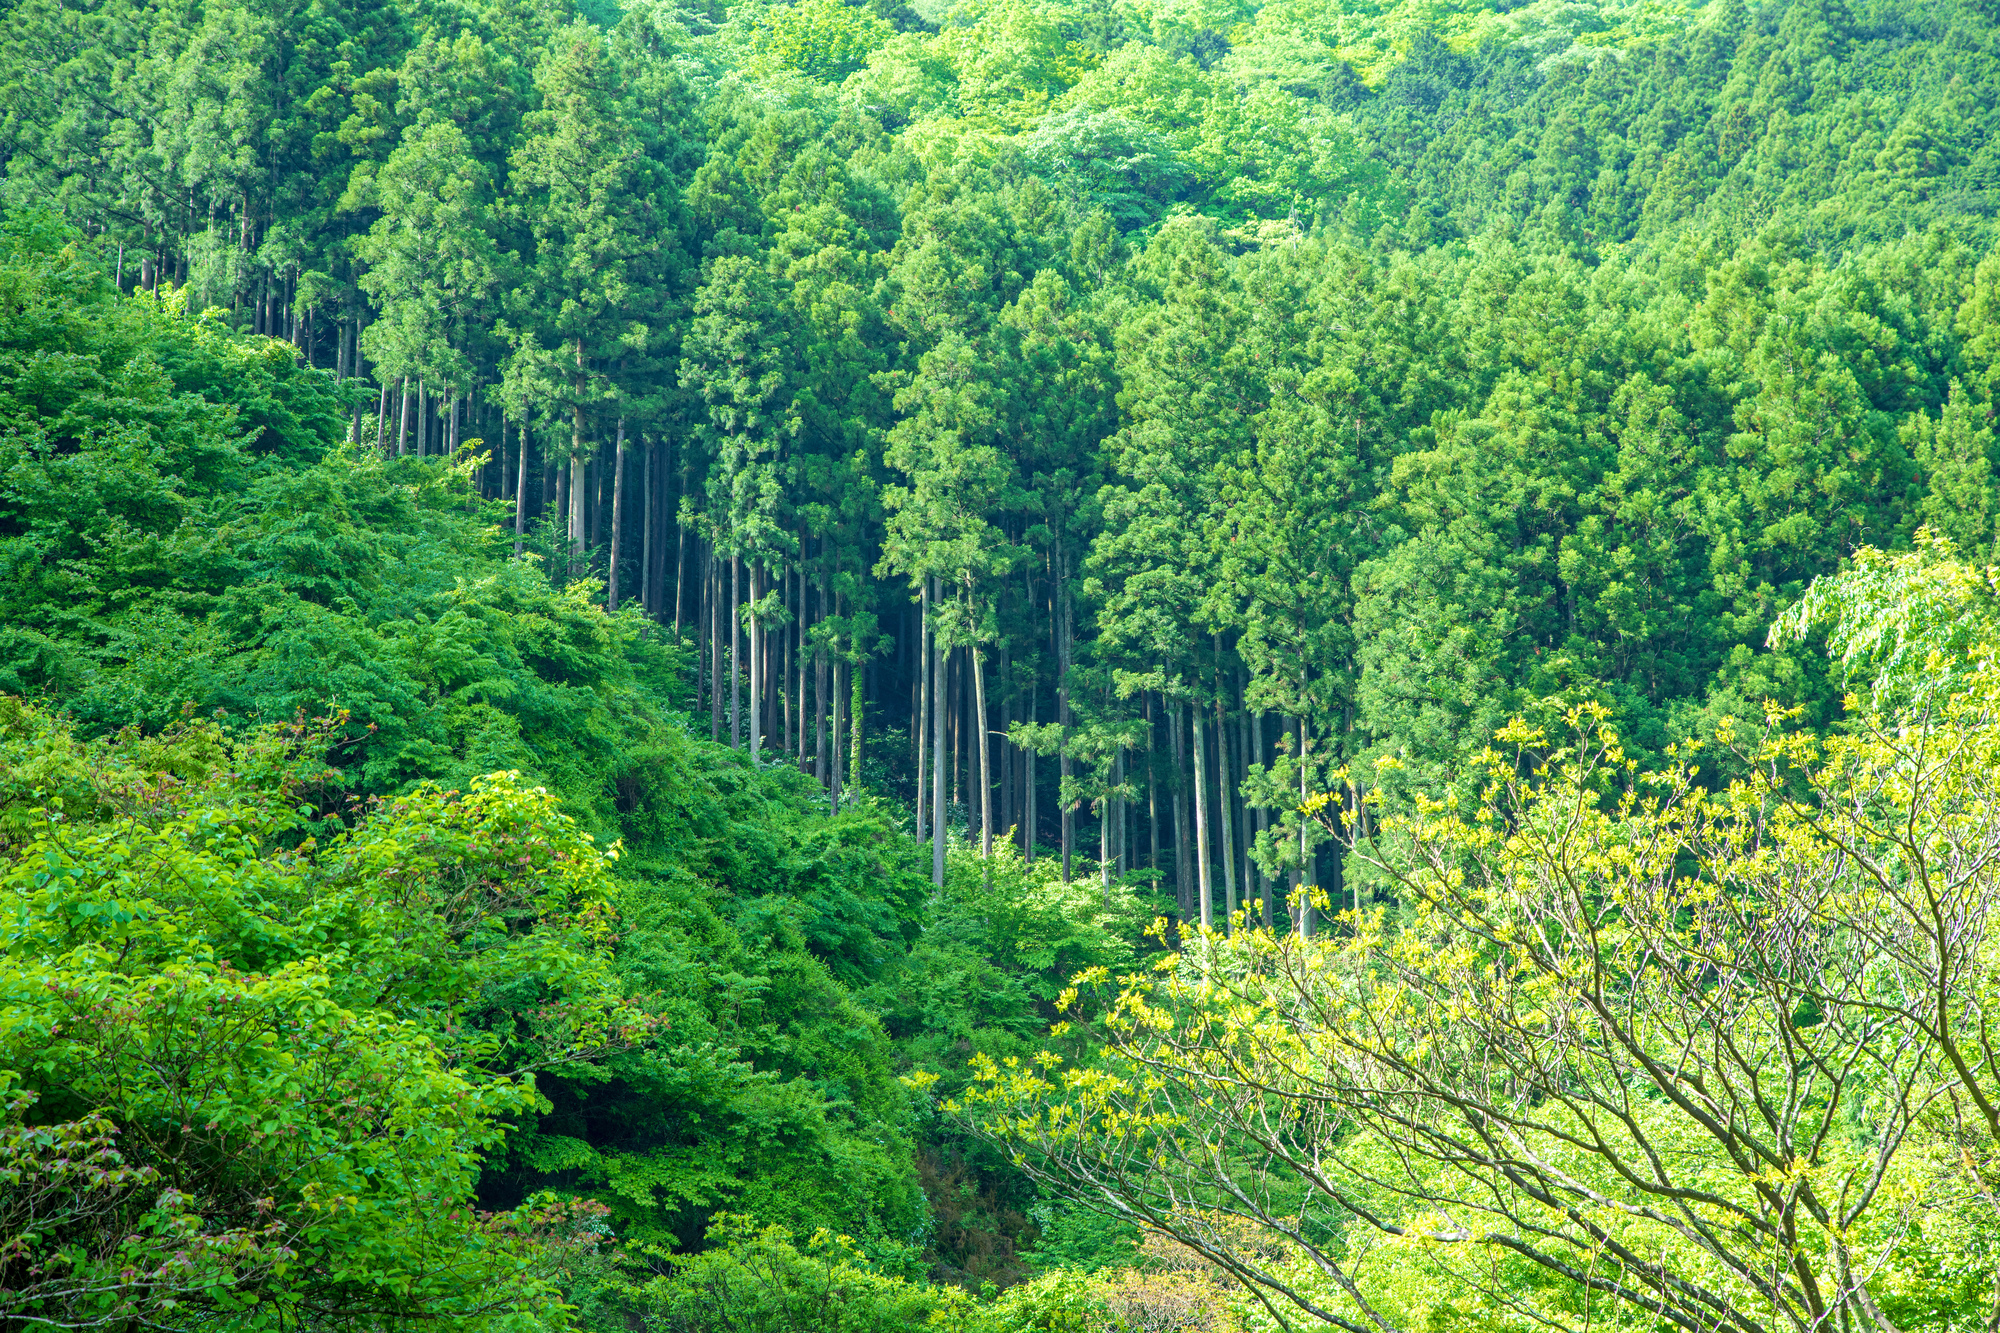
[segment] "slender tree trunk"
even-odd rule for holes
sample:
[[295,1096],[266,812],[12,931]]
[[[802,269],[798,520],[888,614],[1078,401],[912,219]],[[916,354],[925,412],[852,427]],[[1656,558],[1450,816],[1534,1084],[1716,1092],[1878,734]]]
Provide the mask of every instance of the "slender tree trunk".
[[[964,762],[966,758],[966,675],[955,651],[944,662],[944,680],[946,684],[946,698],[950,703],[952,735],[952,805],[958,805],[958,798],[969,790],[964,780]],[[966,837],[972,836],[972,811],[966,806]],[[944,582],[941,577],[937,584],[942,589]]]
[[[1033,865],[1036,846],[1038,812],[1035,768],[1037,753],[1034,747],[1023,747],[1022,838],[1024,862]],[[1038,697],[1037,682],[1031,681],[1027,702],[1028,708],[1027,725],[1032,726],[1038,723]]]
[[[1104,905],[1109,908],[1111,901],[1111,884],[1114,862],[1122,856],[1123,832],[1123,814],[1122,803],[1115,795],[1107,794],[1102,803],[1100,831],[1100,879]],[[1110,783],[1114,789],[1123,781],[1123,752],[1122,747],[1114,752],[1110,774]]]
[[[1115,798],[1116,819],[1116,869],[1118,877],[1123,880],[1131,870],[1129,850],[1131,827],[1133,817],[1131,803],[1121,794]],[[1115,753],[1114,762],[1114,785],[1122,790],[1127,771],[1126,747],[1121,744]]]
[[617,422],[610,529],[611,529],[610,551],[607,560],[607,609],[616,612],[619,600],[619,571],[622,530],[622,498],[624,485],[626,458],[625,438],[626,430],[625,418],[621,415]]
[[[1195,916],[1194,869],[1189,850],[1189,834],[1185,782],[1175,782],[1169,793],[1172,804],[1177,903],[1184,923]],[[1166,705],[1174,773],[1178,776],[1187,773],[1185,730],[1182,724],[1181,707],[1178,701],[1169,698]]]
[[750,664],[749,700],[750,704],[748,741],[753,760],[761,754],[764,717],[764,672],[761,628],[755,606],[761,595],[761,570],[754,563],[750,568],[749,644]]
[[[1301,819],[1299,834],[1303,884],[1299,917],[1301,938],[1310,938],[1315,932],[1316,907],[1312,900],[1318,884],[1316,857],[1308,837],[1306,821]],[[1304,761],[1309,740],[1309,723],[1302,714],[1298,720],[1299,752],[1300,756],[1298,793],[1302,807],[1310,794],[1306,765]]]
[[526,512],[526,485],[529,449],[529,436],[524,423],[516,432],[518,453],[517,465],[514,554],[518,558],[523,554]]
[[711,538],[706,561],[708,570],[706,595],[710,636],[711,678],[710,704],[712,740],[719,742],[722,733],[723,685],[723,613],[720,594],[721,572],[714,545]]
[[404,376],[402,382],[400,400],[400,422],[396,452],[397,458],[405,455],[410,430],[412,405],[408,377]]
[[733,749],[742,749],[742,682],[741,557],[732,553],[729,562],[728,642],[729,646],[728,677],[728,704],[730,743]]
[[[853,792],[858,791],[861,785],[864,753],[865,721],[865,691],[867,676],[866,661],[854,660],[846,667],[849,698],[847,720],[850,752],[847,779],[851,805]],[[855,652],[855,637],[850,630],[849,643],[850,653]]]
[[677,547],[676,560],[674,633],[677,642],[680,638],[683,619],[683,598],[685,585],[687,532],[687,525],[681,521],[676,510]]
[[389,385],[384,381],[380,386],[378,397],[378,423],[377,438],[375,443],[378,453],[384,450],[386,435],[386,410],[389,392]]
[[1209,780],[1205,741],[1205,720],[1198,702],[1191,702],[1189,709],[1193,755],[1194,806],[1200,921],[1205,930],[1213,927],[1213,903],[1210,855],[1210,829],[1207,793]]
[[[1262,919],[1266,930],[1274,929],[1274,899],[1277,889],[1276,883],[1270,876],[1263,874],[1260,867],[1258,874],[1259,889],[1262,897]],[[1250,713],[1252,762],[1264,763],[1266,758],[1263,734],[1263,713],[1259,710]],[[1260,804],[1255,811],[1255,833],[1260,837],[1268,828],[1268,810]]]
[[1152,692],[1146,692],[1144,701],[1149,747],[1147,757],[1147,813],[1150,844],[1149,867],[1156,876],[1159,869],[1160,851],[1157,780],[1157,724],[1154,717]]
[[1218,689],[1215,703],[1218,783],[1218,813],[1228,923],[1233,932],[1239,904],[1233,832],[1233,811],[1234,765],[1224,704],[1220,683],[1221,671],[1217,668]]
[[[832,690],[830,653],[823,641],[815,647],[814,701],[815,705],[815,752],[814,777],[824,785],[831,782],[828,732]],[[822,567],[815,601],[817,622],[823,623],[827,614],[828,593],[826,572]]]
[[1011,653],[1003,636],[1000,653],[1001,686],[998,701],[1000,716],[994,744],[997,748],[997,762],[1000,772],[1000,809],[998,828],[1007,829],[1017,824],[1015,801],[1015,766],[1010,735],[1011,711]]
[[806,721],[809,715],[806,706],[810,660],[808,652],[808,636],[810,604],[810,587],[806,572],[807,534],[802,528],[799,537],[800,558],[796,581],[798,616],[794,638],[797,678],[797,708],[796,757],[801,773],[809,772],[806,748]]
[[[658,445],[649,443],[641,452],[644,472],[644,498],[642,506],[641,561],[641,606],[646,615],[657,620],[658,608],[658,585],[655,573],[655,519],[659,469],[657,465]],[[614,519],[614,547],[616,542],[617,523]]]
[[924,577],[920,595],[919,652],[922,659],[919,669],[919,699],[917,712],[912,729],[915,740],[915,779],[914,834],[921,842],[927,835],[926,814],[927,780],[926,755],[931,705],[931,661],[933,654],[931,644],[932,630],[930,622],[930,578]]
[[[990,861],[992,846],[992,786],[990,774],[990,749],[982,651],[975,643],[971,650],[971,659],[975,713],[974,726],[978,763],[978,776],[980,791],[981,857]],[[990,882],[990,865],[987,873]]]
[[780,599],[789,612],[787,620],[780,625],[777,664],[779,669],[778,690],[781,700],[783,734],[781,738],[780,753],[789,757],[793,749],[794,724],[797,720],[792,705],[792,673],[796,664],[793,635],[798,622],[798,610],[791,603],[794,582],[791,569],[780,565]]
[[931,768],[931,798],[933,873],[933,884],[941,888],[944,882],[946,849],[945,782],[946,738],[945,729],[945,659],[937,638],[934,634],[930,642],[931,720],[933,754]]
[[[1073,773],[1073,761],[1069,746],[1072,723],[1068,689],[1071,613],[1066,574],[1057,555],[1055,598],[1058,609],[1058,622],[1056,630],[1056,663],[1058,674],[1058,720],[1061,736],[1059,755],[1060,778],[1065,794],[1070,789]],[[1061,827],[1062,881],[1066,884],[1071,882],[1074,832],[1074,802],[1066,795],[1060,801]]]
[[833,693],[831,701],[831,780],[829,786],[829,807],[832,814],[837,815],[840,809],[844,774],[841,741],[846,678],[848,665],[837,652],[832,655]]

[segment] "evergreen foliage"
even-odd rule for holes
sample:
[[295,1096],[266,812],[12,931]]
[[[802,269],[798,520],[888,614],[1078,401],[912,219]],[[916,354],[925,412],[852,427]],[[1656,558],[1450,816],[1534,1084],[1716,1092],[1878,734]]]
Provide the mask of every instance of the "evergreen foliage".
[[[1039,1067],[1115,1076],[1158,1053],[1120,1027],[1059,1024],[1083,973],[1199,1027],[1209,970],[1311,956],[1362,977],[1425,915],[1421,856],[1477,856],[1492,737],[1588,716],[1641,776],[1681,772],[1690,793],[1845,794],[1848,775],[1726,743],[1771,718],[1836,747],[1907,728],[1972,743],[1992,668],[2000,376],[2000,15],[1987,0],[1067,0],[290,4],[14,0],[0,32],[0,968],[0,1321],[653,1327],[1272,1328],[1309,1311],[1359,1329],[1600,1323],[1585,1278],[1520,1251],[1471,1285],[1451,1257],[1403,1242],[1353,1290],[1321,1289],[1358,1240],[1295,1161],[1258,1160],[1262,1221],[1299,1209],[1294,1235],[1236,1231],[1202,1172],[1122,1195],[1083,1145],[1006,1118],[1108,1112]],[[1992,1308],[1991,1221],[1923,1170],[1893,1176],[1920,1220],[1867,1235],[1878,1326],[1969,1328]],[[1715,1281],[1717,1321],[1748,1333],[1810,1307]],[[1915,1117],[1898,1133],[1987,1177],[1989,1148]],[[1255,1135],[1237,1135],[1204,1170],[1249,1170]],[[1410,1145],[1376,1124],[1356,1160]]]

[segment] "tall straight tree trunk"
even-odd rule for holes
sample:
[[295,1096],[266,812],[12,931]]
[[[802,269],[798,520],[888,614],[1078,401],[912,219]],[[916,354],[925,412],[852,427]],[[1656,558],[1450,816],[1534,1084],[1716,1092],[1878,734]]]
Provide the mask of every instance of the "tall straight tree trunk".
[[[642,506],[641,561],[641,586],[640,597],[642,612],[657,620],[658,604],[658,586],[655,575],[655,506],[658,476],[656,463],[659,446],[649,443],[641,452],[644,471],[644,498]],[[614,520],[614,547],[617,526]]]
[[1213,927],[1213,905],[1210,844],[1209,804],[1207,798],[1209,779],[1205,741],[1206,725],[1199,702],[1191,702],[1189,709],[1193,752],[1194,805],[1200,920],[1205,930]]
[[[1176,782],[1169,790],[1172,812],[1177,903],[1183,924],[1195,916],[1194,869],[1189,848],[1189,832],[1185,782]],[[1188,771],[1185,736],[1179,701],[1167,698],[1166,707],[1174,775],[1185,775]]]
[[677,543],[675,574],[675,602],[674,631],[676,642],[680,638],[683,619],[683,598],[686,581],[686,563],[687,527],[676,515]]
[[567,566],[567,518],[569,510],[569,486],[570,472],[565,459],[558,457],[551,461],[554,489],[551,532],[557,536],[562,564],[557,565],[558,572]]
[[[1057,604],[1056,663],[1058,674],[1058,720],[1062,742],[1059,752],[1059,765],[1062,788],[1065,793],[1070,789],[1073,772],[1073,760],[1069,748],[1070,730],[1072,723],[1068,689],[1071,613],[1065,569],[1058,562],[1054,571],[1056,575],[1055,600]],[[1066,795],[1060,800],[1061,830],[1062,880],[1066,884],[1071,881],[1074,827],[1074,804]]]
[[586,569],[586,516],[590,502],[589,467],[588,460],[579,452],[573,452],[570,459],[568,487],[567,578],[577,579]]
[[802,528],[799,540],[800,557],[796,583],[798,617],[794,639],[797,673],[797,710],[796,757],[801,772],[809,772],[806,747],[806,720],[809,715],[806,705],[810,659],[808,651],[808,638],[810,603],[810,588],[806,573],[807,535]]
[[[1038,816],[1035,766],[1037,751],[1033,746],[1022,748],[1022,837],[1024,861],[1032,866],[1034,860]],[[1035,682],[1031,680],[1027,700],[1028,714],[1025,721],[1031,727],[1038,723],[1038,693]]]
[[[1262,901],[1262,920],[1267,931],[1274,928],[1274,898],[1277,886],[1270,876],[1263,874],[1260,867],[1258,874],[1258,883]],[[1249,721],[1250,728],[1251,762],[1263,763],[1265,758],[1263,734],[1263,713],[1259,710],[1250,712]],[[1260,804],[1255,811],[1255,833],[1260,837],[1268,827],[1268,810]]]
[[526,486],[529,446],[529,437],[525,424],[516,431],[518,453],[515,498],[515,531],[514,554],[518,558],[523,554],[526,512]]
[[[1100,880],[1104,904],[1109,907],[1111,900],[1111,884],[1114,863],[1122,856],[1123,830],[1123,804],[1115,795],[1107,794],[1102,801],[1100,827]],[[1123,747],[1114,752],[1110,773],[1110,783],[1114,789],[1123,781]]]
[[712,538],[708,544],[706,561],[707,571],[705,598],[707,602],[711,667],[710,709],[711,713],[711,740],[719,743],[722,732],[723,668],[723,624],[720,592],[721,572]]
[[1001,688],[998,701],[1000,716],[995,743],[998,748],[997,762],[1000,773],[1000,810],[998,826],[1004,830],[1018,823],[1015,804],[1015,768],[1010,737],[1011,709],[1011,653],[1004,637],[1001,642]]
[[1153,693],[1146,692],[1144,705],[1149,745],[1147,760],[1147,814],[1150,845],[1149,854],[1149,867],[1156,876],[1159,869],[1160,853],[1157,784],[1157,726],[1153,710]]
[[1234,813],[1233,789],[1235,785],[1233,757],[1218,670],[1218,689],[1215,703],[1218,783],[1218,811],[1227,916],[1232,932],[1239,903],[1233,833]]
[[[990,772],[990,744],[988,734],[988,719],[983,668],[983,651],[975,644],[971,650],[971,658],[975,713],[973,730],[978,760],[978,776],[980,791],[981,857],[990,861],[992,846],[992,786]],[[990,866],[987,873],[990,882]]]
[[412,406],[408,376],[403,376],[400,397],[400,420],[396,451],[396,457],[405,456],[411,422],[411,412]]
[[419,379],[417,387],[416,418],[416,456],[420,459],[427,457],[429,440],[429,398],[426,380]]
[[[1303,884],[1299,917],[1301,938],[1309,938],[1314,934],[1316,909],[1313,899],[1318,883],[1316,856],[1307,834],[1307,823],[1301,818],[1299,834]],[[1306,766],[1304,760],[1309,739],[1309,724],[1303,713],[1299,719],[1300,760],[1298,793],[1302,808],[1310,794]]]
[[[848,694],[847,729],[849,740],[849,757],[847,777],[850,799],[853,792],[859,790],[862,778],[865,736],[865,694],[868,668],[865,661],[854,661],[847,666]],[[855,641],[850,634],[850,652]]]
[[930,622],[930,580],[927,575],[923,581],[920,597],[920,612],[918,641],[920,654],[918,707],[912,729],[915,740],[915,776],[914,835],[920,841],[926,837],[927,773],[926,765],[931,704],[932,628]]
[[378,398],[378,423],[377,438],[375,443],[378,453],[384,450],[386,438],[386,410],[389,392],[389,385],[384,381],[380,386]]
[[[1114,798],[1116,818],[1116,837],[1115,848],[1116,872],[1121,881],[1129,872],[1129,838],[1131,818],[1130,804],[1122,794]],[[1127,768],[1125,747],[1121,744],[1114,753],[1113,776],[1114,787],[1122,790]]]
[[844,773],[841,741],[846,679],[848,663],[837,652],[832,654],[833,692],[831,702],[831,780],[829,786],[829,812],[837,816],[840,811]]
[[622,506],[626,461],[626,420],[621,414],[617,423],[610,528],[611,532],[610,549],[607,561],[607,609],[616,612],[619,600],[619,572],[622,530]]
[[780,624],[777,658],[779,673],[777,688],[781,699],[782,729],[780,753],[788,756],[792,753],[795,717],[792,705],[791,679],[797,655],[793,652],[793,634],[798,622],[797,609],[790,607],[793,582],[791,570],[780,564],[780,601],[787,607],[788,617]]
[[732,553],[729,560],[729,588],[728,621],[729,630],[728,693],[730,744],[733,749],[742,749],[742,674],[741,555]]
[[749,749],[754,760],[761,754],[763,725],[765,720],[765,672],[762,649],[762,628],[754,606],[761,596],[761,569],[753,563],[749,570],[749,606],[745,608],[748,615],[749,659],[750,672],[748,733]]
[[[1302,889],[1304,882],[1303,864],[1289,868],[1287,877],[1290,890],[1288,904],[1288,927],[1303,937],[1308,929],[1302,913]],[[1285,735],[1294,743],[1294,753],[1300,753],[1296,746],[1298,735],[1297,719],[1288,717],[1285,722]],[[1303,854],[1304,835],[1302,829],[1292,849]]]
[[944,657],[937,639],[933,634],[929,651],[932,744],[931,787],[933,884],[941,888],[944,882],[946,849],[945,788],[945,722]]
[[[814,695],[816,728],[814,775],[823,785],[830,782],[828,716],[831,699],[831,664],[827,647],[823,641],[815,649],[815,668]],[[815,601],[817,622],[824,622],[827,612],[828,591],[826,573],[822,568]]]

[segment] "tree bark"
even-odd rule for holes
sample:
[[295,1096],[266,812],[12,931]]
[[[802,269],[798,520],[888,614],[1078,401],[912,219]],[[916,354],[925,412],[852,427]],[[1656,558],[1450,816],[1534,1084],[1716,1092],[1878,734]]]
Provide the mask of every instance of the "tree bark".
[[383,451],[386,438],[386,410],[389,388],[385,380],[380,386],[378,398],[378,425],[377,438],[375,443],[378,453]]
[[[1024,861],[1032,866],[1036,847],[1037,799],[1035,767],[1037,752],[1033,746],[1023,747],[1022,759],[1023,769],[1022,788],[1022,840]],[[1038,691],[1035,687],[1037,682],[1031,681],[1027,699],[1028,708],[1027,725],[1032,726],[1038,722]]]
[[626,458],[626,420],[621,414],[617,423],[610,527],[611,531],[610,549],[607,561],[607,610],[617,611],[619,596],[619,571],[622,529],[622,498],[624,485]]
[[1200,921],[1204,931],[1213,927],[1212,910],[1213,906],[1208,799],[1208,771],[1205,741],[1205,720],[1198,702],[1190,702],[1189,713],[1192,726],[1194,805]]
[[528,457],[528,434],[524,424],[517,431],[517,444],[518,452],[515,500],[515,531],[514,554],[518,558],[523,554],[526,511],[526,484]]
[[765,675],[762,650],[762,630],[755,607],[761,593],[761,570],[753,563],[750,568],[750,599],[747,607],[750,665],[748,735],[749,747],[753,760],[760,757],[764,719],[764,693]]
[[946,849],[945,788],[945,659],[935,633],[930,642],[930,678],[932,744],[931,787],[933,883],[940,888],[944,884]]
[[685,559],[687,539],[687,528],[685,523],[681,522],[676,515],[677,541],[675,572],[675,598],[674,633],[677,643],[680,638],[683,619],[683,596],[685,585]]
[[404,376],[402,380],[400,400],[400,420],[396,456],[401,457],[405,455],[410,427],[411,409],[412,407],[408,377]]
[[[1274,898],[1277,884],[1270,876],[1264,875],[1260,869],[1258,873],[1258,882],[1262,900],[1262,920],[1267,931],[1274,928]],[[1250,713],[1252,762],[1263,763],[1265,758],[1263,734],[1263,714],[1261,710]],[[1255,812],[1255,833],[1260,836],[1268,829],[1268,810],[1260,805]]]
[[[659,473],[657,465],[658,445],[649,443],[641,453],[644,463],[644,499],[642,507],[641,562],[641,587],[640,596],[642,611],[650,617],[657,618],[658,602],[658,587],[655,571],[655,520]],[[614,520],[614,535],[618,527]]]
[[841,729],[847,664],[836,652],[832,657],[833,693],[831,701],[830,738],[831,779],[828,787],[830,814],[837,815],[840,809],[843,778],[843,756],[841,746]]
[[[826,646],[823,642],[815,646],[814,657],[815,751],[814,777],[825,786],[831,779],[829,755],[829,711],[831,703],[831,660]],[[821,568],[815,603],[816,621],[822,624],[825,620],[828,595],[826,571]]]
[[931,672],[930,580],[927,576],[923,581],[920,597],[918,643],[921,660],[919,670],[918,705],[912,729],[915,740],[914,766],[915,772],[914,835],[920,841],[927,836],[926,813],[926,755],[931,703]]
[[[849,687],[847,725],[849,737],[850,761],[848,766],[847,783],[851,793],[860,786],[864,753],[865,719],[865,691],[867,672],[865,661],[856,658],[846,667]],[[849,641],[850,654],[856,651],[855,635],[850,630]]]
[[[1298,847],[1301,863],[1299,874],[1299,900],[1296,914],[1298,934],[1303,939],[1312,937],[1313,931],[1313,908],[1311,891],[1316,885],[1316,873],[1305,821],[1301,818],[1298,836]],[[1298,793],[1302,806],[1309,793],[1305,763],[1308,729],[1306,718],[1302,715],[1296,719],[1296,733],[1298,741],[1299,775]]]
[[1149,841],[1149,868],[1157,875],[1159,869],[1160,851],[1157,787],[1157,725],[1153,710],[1153,694],[1147,691],[1144,703],[1149,745],[1147,756],[1147,804]]
[[742,749],[742,673],[741,556],[733,553],[729,560],[729,593],[728,614],[729,636],[728,684],[730,745],[734,749]]
[[[1172,806],[1177,903],[1183,924],[1195,914],[1194,869],[1189,851],[1189,834],[1185,782],[1176,782],[1169,790]],[[1186,742],[1179,701],[1168,698],[1166,707],[1174,775],[1184,775],[1187,771]]]
[[[982,650],[975,644],[971,650],[971,659],[975,709],[974,738],[977,750],[980,793],[981,857],[990,861],[992,845],[992,785],[990,775],[990,757]],[[990,881],[990,865],[987,872]]]
[[721,572],[712,540],[708,547],[706,559],[707,575],[705,589],[708,614],[711,673],[710,705],[711,719],[711,740],[720,743],[722,723],[722,683],[723,679],[722,614],[720,591]]
[[1074,804],[1067,794],[1073,775],[1073,762],[1069,748],[1070,730],[1072,723],[1068,690],[1068,675],[1072,610],[1068,593],[1066,571],[1060,562],[1060,553],[1058,548],[1054,594],[1057,605],[1056,649],[1058,722],[1061,736],[1059,755],[1060,776],[1064,795],[1060,798],[1061,828],[1062,880],[1065,884],[1071,882],[1074,830]]
[[1239,903],[1233,833],[1234,807],[1232,797],[1234,762],[1218,670],[1218,690],[1215,702],[1217,729],[1218,811],[1224,879],[1227,920],[1233,932]]

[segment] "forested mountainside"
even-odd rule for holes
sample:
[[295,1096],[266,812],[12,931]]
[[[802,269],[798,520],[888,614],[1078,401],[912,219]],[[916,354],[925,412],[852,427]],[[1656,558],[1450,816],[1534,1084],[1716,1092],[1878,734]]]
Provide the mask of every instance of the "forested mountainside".
[[[0,986],[0,1321],[32,1327],[438,1326],[693,1329],[1589,1329],[1593,1318],[1711,1331],[1974,1328],[1995,1306],[2000,1081],[1960,1025],[1985,1022],[1988,784],[2000,374],[2000,10],[1985,0],[1052,2],[694,6],[608,1],[9,0],[0,17]],[[1779,916],[1840,956],[1757,971]],[[1793,915],[1660,888],[1686,878],[1768,905],[1802,884],[1832,886]],[[1899,913],[1903,877],[1940,856],[1972,877]],[[1409,992],[1379,1009],[1312,989],[1334,975]],[[1604,988],[1688,1022],[1621,1028]],[[1909,735],[1938,736],[1944,767],[1897,768]],[[1890,808],[1928,832],[1870,855]],[[1590,817],[1542,840],[1563,792]]]

